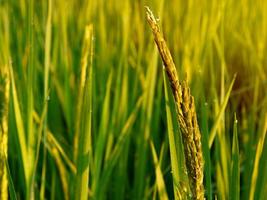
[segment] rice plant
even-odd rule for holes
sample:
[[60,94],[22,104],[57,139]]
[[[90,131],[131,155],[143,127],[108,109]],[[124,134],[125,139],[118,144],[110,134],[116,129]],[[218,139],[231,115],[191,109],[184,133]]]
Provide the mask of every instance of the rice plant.
[[117,1],[64,0],[0,0],[0,199],[93,199],[97,200],[114,199],[119,200],[138,199],[223,199],[265,199],[267,192],[267,144],[266,140],[267,124],[267,60],[266,56],[267,12],[267,1],[261,0],[188,1],[176,0]]

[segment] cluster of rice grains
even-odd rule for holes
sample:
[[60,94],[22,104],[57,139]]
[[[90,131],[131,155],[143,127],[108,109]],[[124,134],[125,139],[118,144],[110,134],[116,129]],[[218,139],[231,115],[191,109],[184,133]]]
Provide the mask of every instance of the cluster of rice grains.
[[7,200],[8,198],[8,190],[7,171],[5,161],[7,156],[7,152],[8,132],[8,112],[9,92],[9,78],[8,74],[7,67],[1,67],[0,70],[0,199],[3,200]]
[[201,146],[201,136],[200,131],[198,125],[197,118],[194,101],[194,98],[191,96],[189,87],[187,81],[180,82],[178,76],[175,65],[169,50],[163,37],[160,31],[157,21],[153,15],[149,8],[146,8],[147,20],[152,30],[154,37],[155,43],[156,43],[163,62],[165,67],[165,70],[168,76],[176,106],[177,112],[177,117],[182,135],[185,156],[190,188],[192,195],[193,199],[204,199],[203,172],[203,158]]

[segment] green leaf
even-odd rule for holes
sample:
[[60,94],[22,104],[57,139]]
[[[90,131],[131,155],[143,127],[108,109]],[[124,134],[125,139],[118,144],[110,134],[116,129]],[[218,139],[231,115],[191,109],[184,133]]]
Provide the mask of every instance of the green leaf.
[[159,198],[161,200],[167,200],[169,199],[166,191],[166,188],[162,172],[160,166],[156,151],[154,145],[152,141],[150,141],[150,143],[152,154],[153,159],[155,168],[156,176],[156,182],[158,190]]
[[11,88],[12,98],[14,106],[15,117],[16,125],[18,136],[20,148],[20,152],[21,154],[24,171],[24,175],[26,180],[29,178],[28,163],[28,154],[27,150],[26,141],[25,137],[26,137],[25,133],[24,124],[18,98],[15,83],[12,66],[10,66],[11,84]]
[[[87,41],[90,42],[90,57],[91,57],[89,66],[87,72],[85,84],[85,89],[83,97],[82,96],[83,100],[81,116],[81,129],[78,142],[79,146],[78,148],[77,167],[77,172],[75,182],[75,192],[74,192],[76,200],[85,200],[88,198],[89,170],[89,165],[92,152],[91,136],[92,128],[92,82],[93,84],[92,78],[93,68],[92,64],[93,48],[92,40]],[[93,27],[88,25],[87,29],[90,29],[90,38],[92,39],[93,35]]]
[[255,158],[253,171],[252,175],[252,179],[250,187],[250,192],[249,199],[252,200],[254,199],[256,186],[258,176],[260,176],[259,173],[259,164],[262,153],[262,152],[264,145],[265,138],[267,130],[267,114],[265,114],[265,118],[263,124],[263,129],[262,127],[260,138],[259,138],[257,147],[256,152]]
[[202,107],[202,118],[201,116],[202,122],[202,145],[204,160],[204,165],[205,183],[205,188],[207,196],[207,199],[210,200],[212,199],[212,184],[211,175],[212,171],[211,166],[210,151],[208,143],[208,125],[207,108],[207,104],[203,104]]
[[233,131],[233,135],[232,152],[231,171],[231,176],[230,181],[231,179],[230,192],[230,199],[233,200],[239,200],[240,198],[240,176],[239,151],[238,137],[237,126],[238,120],[237,122],[236,115],[235,115]]
[[217,116],[215,120],[215,122],[211,130],[209,140],[209,147],[210,149],[212,145],[216,135],[216,133],[221,121],[221,117],[222,117],[225,110],[231,93],[236,77],[236,75],[235,75],[230,85],[228,90],[221,107]]
[[8,162],[5,158],[5,163],[7,171],[8,179],[8,183],[9,191],[10,199],[13,200],[17,200],[16,194],[14,186],[11,175],[8,163]]

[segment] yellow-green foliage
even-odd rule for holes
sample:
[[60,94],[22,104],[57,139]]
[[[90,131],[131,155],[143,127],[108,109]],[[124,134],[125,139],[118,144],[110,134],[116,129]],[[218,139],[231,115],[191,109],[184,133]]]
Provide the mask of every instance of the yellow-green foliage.
[[[0,71],[6,66],[10,66],[10,102],[3,104],[5,97],[0,95],[1,117],[9,109],[7,121],[8,129],[8,164],[10,171],[8,178],[12,179],[14,184],[10,184],[10,198],[17,195],[18,199],[84,199],[89,198],[98,200],[111,199],[121,200],[128,199],[178,199],[189,192],[190,180],[183,161],[191,162],[193,171],[204,171],[204,180],[201,173],[198,179],[203,179],[204,194],[207,199],[264,199],[267,195],[267,162],[266,123],[267,101],[266,93],[267,73],[267,0],[187,0],[122,0],[0,0]],[[180,85],[181,94],[186,104],[183,115],[185,122],[194,122],[197,114],[199,131],[194,134],[201,134],[202,153],[204,166],[198,165],[198,156],[184,152],[181,135],[191,131],[186,129],[182,120],[177,121],[174,98],[170,95],[173,88],[164,82],[161,68],[164,63],[161,60],[147,21],[145,6],[149,6],[153,12],[173,59],[179,80],[188,80],[188,86]],[[94,31],[87,36],[90,25],[94,26]],[[199,152],[200,145],[196,141],[194,149]],[[184,154],[191,155],[189,160]],[[179,124],[183,132],[179,132]]]
[[8,180],[7,173],[6,164],[5,160],[7,159],[8,143],[8,118],[9,98],[9,83],[10,83],[9,79],[9,75],[7,66],[1,66],[0,71],[0,199],[7,200],[8,198]]

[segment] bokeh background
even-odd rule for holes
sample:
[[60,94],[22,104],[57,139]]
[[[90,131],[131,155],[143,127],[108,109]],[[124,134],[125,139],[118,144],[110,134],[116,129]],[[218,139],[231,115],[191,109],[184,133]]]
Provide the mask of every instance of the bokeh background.
[[[216,135],[213,145],[205,150],[205,189],[207,199],[229,199],[232,186],[232,143],[239,144],[238,166],[240,192],[240,199],[263,199],[267,194],[267,148],[265,140],[267,121],[267,42],[267,0],[187,0],[155,0],[151,1],[133,0],[37,0],[0,0],[0,67],[12,69],[14,79],[10,93],[9,108],[8,161],[15,194],[18,199],[28,199],[32,190],[36,199],[73,199],[77,192],[77,168],[84,167],[76,158],[81,140],[77,130],[88,134],[88,152],[84,158],[88,171],[88,197],[92,199],[157,199],[163,197],[157,187],[156,169],[153,163],[155,156],[152,151],[154,147],[166,194],[172,200],[176,190],[173,186],[166,113],[163,77],[163,65],[156,48],[151,31],[146,21],[145,6],[149,6],[157,18],[176,65],[180,79],[187,79],[195,100],[201,132],[206,135],[206,144],[212,130]],[[92,68],[91,80],[85,83],[93,90],[88,93],[93,104],[80,103],[87,100],[80,92],[81,74],[85,60],[89,63],[87,71]],[[181,143],[177,142],[178,156],[182,158]],[[237,129],[238,141],[233,141],[234,125]],[[178,187],[181,192],[184,184],[182,177]],[[232,89],[229,85],[237,74]],[[178,159],[181,169],[183,169],[182,161]],[[179,141],[179,132],[175,131],[176,136]],[[82,104],[82,111],[78,108]],[[91,130],[87,125],[91,123]]]

